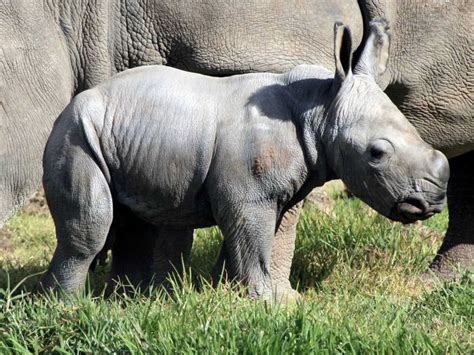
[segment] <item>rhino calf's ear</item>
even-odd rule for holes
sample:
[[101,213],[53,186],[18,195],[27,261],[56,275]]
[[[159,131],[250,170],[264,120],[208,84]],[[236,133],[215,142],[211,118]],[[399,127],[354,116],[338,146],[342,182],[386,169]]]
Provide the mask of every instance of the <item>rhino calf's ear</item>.
[[355,67],[354,72],[356,74],[364,74],[372,76],[377,81],[378,77],[385,72],[387,65],[389,54],[390,41],[389,26],[387,20],[379,18],[372,21],[369,26],[370,28],[370,33],[367,39],[360,57]]
[[340,22],[336,22],[334,28],[334,53],[336,72],[335,78],[338,83],[341,83],[347,76],[351,74],[352,60],[352,39],[351,34],[349,28]]

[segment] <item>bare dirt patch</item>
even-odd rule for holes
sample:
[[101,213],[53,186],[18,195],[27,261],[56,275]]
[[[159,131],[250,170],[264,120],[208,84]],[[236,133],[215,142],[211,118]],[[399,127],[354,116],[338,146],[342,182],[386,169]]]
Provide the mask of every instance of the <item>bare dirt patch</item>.
[[313,189],[309,195],[305,198],[305,204],[308,203],[318,210],[326,214],[331,215],[335,205],[334,194],[340,194],[345,192],[345,185],[340,180],[336,180],[327,183],[320,187]]
[[320,188],[316,188],[306,197],[305,202],[310,204],[319,211],[320,211],[329,215],[331,214],[335,204],[334,200],[327,192]]
[[44,190],[45,189],[41,188],[32,196],[31,196],[26,205],[23,207],[22,212],[24,212],[30,214],[48,214],[49,212],[49,208],[48,208],[45,196]]
[[9,252],[13,251],[13,249],[10,239],[11,234],[7,228],[2,228],[4,229],[0,229],[0,252]]
[[[29,199],[25,206],[21,210],[22,213],[26,213],[30,215],[44,215],[49,214],[49,208],[48,208],[45,196],[44,190],[45,189],[41,188],[33,194]],[[14,251],[14,248],[11,241],[11,233],[7,226],[4,226],[4,228],[0,230],[0,253],[10,253]]]

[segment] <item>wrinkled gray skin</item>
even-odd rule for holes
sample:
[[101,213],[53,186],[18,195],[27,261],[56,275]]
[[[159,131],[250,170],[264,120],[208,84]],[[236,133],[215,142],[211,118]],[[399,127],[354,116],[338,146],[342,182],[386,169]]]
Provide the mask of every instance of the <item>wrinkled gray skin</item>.
[[[474,122],[472,115],[473,70],[472,65],[472,2],[354,0],[340,1],[306,0],[295,3],[272,0],[260,1],[144,1],[28,0],[0,0],[0,226],[40,185],[42,153],[53,122],[74,94],[93,86],[119,71],[132,67],[149,64],[165,64],[185,69],[219,76],[254,71],[286,71],[301,63],[320,64],[332,70],[332,25],[335,20],[341,20],[352,28],[355,49],[359,45],[370,19],[380,15],[389,18],[392,29],[392,46],[388,69],[380,83],[389,96],[419,131],[424,140],[451,157],[451,176],[448,188],[450,223],[444,242],[431,269],[441,276],[452,277],[454,264],[473,271],[474,239],[474,173],[468,168],[474,164]],[[137,280],[146,279],[153,262],[152,242],[158,231],[126,212],[115,215],[114,226],[120,225],[114,247],[113,270]],[[272,259],[272,275],[289,287],[288,278],[292,255],[298,210],[294,209],[294,218],[284,218],[286,233],[277,232],[274,251],[279,257]],[[164,237],[160,243],[167,247],[156,257],[175,259],[180,250]],[[136,230],[151,238],[136,239],[131,232]],[[161,260],[158,265],[169,264]]]
[[[389,38],[384,20],[374,21],[363,51],[352,74],[352,40],[348,28],[339,23],[335,27],[335,75],[320,66],[298,66],[284,74],[257,73],[216,78],[160,66],[151,66],[129,70],[77,96],[56,121],[44,153],[44,188],[57,231],[57,246],[49,268],[42,280],[43,287],[74,291],[82,286],[91,263],[105,245],[114,216],[114,206],[119,204],[149,224],[171,231],[180,231],[218,225],[223,232],[226,245],[229,276],[247,286],[250,296],[267,298],[281,291],[273,289],[270,268],[273,238],[285,211],[300,201],[315,187],[333,178],[340,178],[363,200],[386,217],[401,221],[424,219],[442,210],[445,204],[449,169],[447,158],[420,139],[416,130],[382,91],[375,80],[385,69],[388,56]],[[180,241],[180,232],[166,234]]]

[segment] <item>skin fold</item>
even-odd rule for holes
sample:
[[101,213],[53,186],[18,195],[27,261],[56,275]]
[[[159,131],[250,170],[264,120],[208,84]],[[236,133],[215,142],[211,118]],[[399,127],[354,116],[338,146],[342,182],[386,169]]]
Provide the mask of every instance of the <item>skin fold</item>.
[[[452,172],[453,185],[448,202],[451,222],[442,247],[431,270],[446,278],[456,277],[456,267],[473,271],[474,218],[471,199],[473,175],[468,168],[473,164],[474,121],[472,117],[472,101],[473,83],[471,22],[473,7],[470,1],[339,1],[309,0],[293,3],[274,0],[258,1],[172,1],[14,0],[0,0],[0,226],[4,223],[40,185],[42,152],[54,121],[74,95],[99,83],[120,71],[141,65],[162,64],[216,76],[259,71],[285,72],[302,63],[322,65],[330,70],[334,70],[332,31],[333,21],[340,20],[349,25],[353,33],[355,58],[360,55],[362,38],[367,38],[369,20],[379,16],[387,18],[391,24],[392,42],[387,71],[377,81],[390,98],[419,131],[423,139],[451,158],[460,157]],[[114,263],[119,274],[139,279],[149,277],[154,267],[168,265],[165,260],[149,261],[145,267],[129,260],[142,260],[139,256],[151,248],[155,238],[128,239],[117,230],[113,254],[121,256]],[[297,217],[287,221],[288,237],[275,239],[274,250],[281,258],[272,259],[272,270],[280,270],[279,274],[288,274]],[[125,215],[119,220],[124,230],[130,231],[143,222]],[[125,254],[119,247],[134,245],[128,261],[121,259]],[[148,236],[161,232],[148,225]]]

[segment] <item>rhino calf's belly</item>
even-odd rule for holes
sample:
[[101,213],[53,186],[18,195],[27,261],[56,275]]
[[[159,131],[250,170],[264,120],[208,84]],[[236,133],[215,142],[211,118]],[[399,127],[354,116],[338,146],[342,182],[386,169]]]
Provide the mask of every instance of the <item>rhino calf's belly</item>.
[[[160,146],[162,151],[176,152],[172,145],[167,145],[164,139],[159,139],[160,133],[149,128],[149,131],[136,136],[136,140],[140,145],[144,153],[138,153],[130,157],[125,154],[117,153],[118,158],[121,162],[117,167],[106,153],[105,158],[111,168],[110,173],[113,184],[112,193],[115,201],[127,207],[140,218],[152,224],[159,226],[168,226],[174,228],[196,228],[208,226],[214,224],[208,195],[204,184],[207,173],[208,162],[203,164],[204,168],[197,167],[196,159],[185,153],[185,149],[180,149],[181,154],[176,153],[171,156],[167,156],[156,150],[155,146]],[[155,138],[153,143],[146,144],[146,135],[151,135]],[[133,146],[129,150],[135,150]]]
[[130,209],[135,215],[151,224],[176,229],[187,229],[202,228],[212,226],[216,224],[213,217],[210,204],[202,192],[197,193],[193,198],[178,195],[170,196],[168,191],[149,191],[141,192],[137,191],[123,190],[122,194],[117,192],[116,201]]

